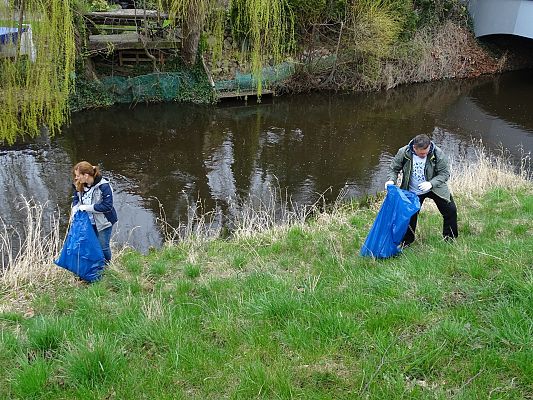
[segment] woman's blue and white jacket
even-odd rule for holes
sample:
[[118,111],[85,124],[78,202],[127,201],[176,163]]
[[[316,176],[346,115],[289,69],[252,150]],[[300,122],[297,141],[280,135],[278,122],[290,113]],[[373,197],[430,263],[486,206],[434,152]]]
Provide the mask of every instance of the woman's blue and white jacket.
[[100,231],[109,227],[118,221],[117,213],[113,205],[113,192],[110,184],[108,180],[100,176],[96,177],[93,185],[89,187],[85,187],[83,194],[77,191],[75,187],[73,192],[72,205],[73,208],[79,206],[81,203],[89,206],[87,210],[92,217],[91,222],[96,225],[96,229]]

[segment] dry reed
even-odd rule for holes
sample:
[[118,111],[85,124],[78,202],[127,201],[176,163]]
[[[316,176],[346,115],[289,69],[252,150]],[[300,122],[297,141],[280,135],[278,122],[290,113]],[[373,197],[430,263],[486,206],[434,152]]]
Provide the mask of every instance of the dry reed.
[[233,236],[237,238],[243,238],[250,237],[260,232],[264,232],[278,228],[286,228],[295,224],[302,223],[313,213],[317,210],[317,205],[323,200],[323,196],[319,196],[319,198],[314,204],[308,205],[299,205],[293,202],[291,198],[287,192],[283,193],[280,188],[270,185],[268,189],[265,199],[253,196],[248,196],[248,198],[241,202],[231,202],[230,206],[232,218]]
[[491,153],[486,149],[481,141],[474,143],[473,160],[467,159],[451,159],[451,174],[450,185],[453,191],[468,199],[473,199],[495,187],[506,189],[529,188],[533,188],[531,169],[531,158],[529,153],[523,153],[518,161],[514,161],[508,151],[502,149],[495,154]]
[[17,288],[22,285],[29,283],[33,285],[44,284],[61,275],[58,268],[52,262],[61,249],[62,241],[59,226],[59,212],[51,214],[49,220],[45,221],[44,212],[48,204],[40,204],[31,199],[23,199],[21,209],[27,214],[22,234],[13,227],[9,226],[0,218],[0,240],[1,262],[0,281],[3,287]]
[[[55,266],[53,261],[60,251],[63,241],[60,235],[59,220],[59,213],[53,213],[47,222],[43,213],[47,206],[24,198],[22,208],[26,213],[25,227],[22,234],[17,233],[13,228],[8,226],[0,218],[0,249],[2,256],[0,282],[4,290],[16,289],[29,284],[30,286],[47,285],[54,279],[72,279],[72,275]],[[507,189],[525,188],[527,191],[533,189],[529,154],[523,154],[518,163],[514,163],[509,154],[502,150],[499,154],[490,154],[480,142],[474,145],[474,158],[451,160],[451,176],[450,185],[455,192],[466,199],[471,200],[490,189],[496,187]],[[282,196],[280,190],[270,188],[266,201],[251,197],[240,203],[236,202],[230,203],[230,211],[233,236],[237,238],[248,238],[258,233],[284,231],[290,226],[303,223],[312,213],[327,223],[332,218],[324,218],[327,213],[319,213],[318,202],[310,206],[296,206],[287,195]],[[175,228],[166,223],[163,212],[159,221],[164,229],[166,245],[174,245],[179,242],[188,244],[190,261],[194,262],[195,257],[205,242],[221,236],[222,224],[220,209],[204,214],[198,202],[189,207],[188,221]],[[333,212],[343,207],[342,202],[337,202]]]

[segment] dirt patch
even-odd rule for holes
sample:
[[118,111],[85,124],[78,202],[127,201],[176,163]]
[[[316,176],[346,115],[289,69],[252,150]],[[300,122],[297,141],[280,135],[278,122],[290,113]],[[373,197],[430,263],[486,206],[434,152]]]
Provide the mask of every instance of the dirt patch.
[[457,77],[476,77],[486,74],[494,74],[513,70],[533,68],[533,40],[525,38],[517,37],[506,35],[495,35],[479,40],[469,33],[464,50],[466,66]]

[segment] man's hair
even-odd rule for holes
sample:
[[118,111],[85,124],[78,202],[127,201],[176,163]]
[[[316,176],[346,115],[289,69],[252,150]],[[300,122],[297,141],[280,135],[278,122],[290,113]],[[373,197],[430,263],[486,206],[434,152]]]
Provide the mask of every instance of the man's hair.
[[431,141],[429,137],[425,134],[420,134],[413,138],[413,146],[417,148],[418,149],[426,149],[431,143]]

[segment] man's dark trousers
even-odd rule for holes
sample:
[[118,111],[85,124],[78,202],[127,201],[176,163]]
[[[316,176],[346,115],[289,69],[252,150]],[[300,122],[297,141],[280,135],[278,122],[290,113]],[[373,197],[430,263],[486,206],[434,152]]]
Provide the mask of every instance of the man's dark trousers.
[[[451,240],[458,237],[457,216],[457,209],[452,197],[450,194],[450,201],[448,202],[431,191],[422,195],[418,195],[421,207],[426,198],[431,198],[435,203],[443,218],[443,231],[442,233],[445,240]],[[411,217],[408,229],[402,241],[403,246],[409,246],[415,239],[415,232],[417,224],[418,212]]]

